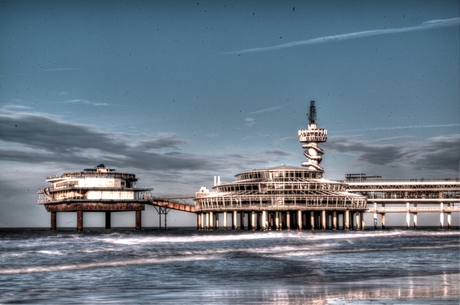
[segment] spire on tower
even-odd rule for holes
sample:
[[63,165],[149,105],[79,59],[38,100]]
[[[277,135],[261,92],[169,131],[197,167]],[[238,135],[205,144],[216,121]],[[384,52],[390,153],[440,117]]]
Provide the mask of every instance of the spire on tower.
[[310,110],[308,114],[309,124],[315,124],[316,118],[316,114],[315,101],[310,101]]

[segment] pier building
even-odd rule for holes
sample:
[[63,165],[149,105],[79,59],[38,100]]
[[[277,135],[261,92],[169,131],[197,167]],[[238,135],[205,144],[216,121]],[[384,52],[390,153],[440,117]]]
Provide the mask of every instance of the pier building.
[[195,212],[197,216],[197,228],[202,229],[211,229],[221,227],[228,229],[228,216],[231,215],[231,227],[234,229],[247,227],[253,230],[279,230],[284,228],[336,229],[362,228],[363,213],[367,208],[367,201],[365,196],[347,192],[347,185],[343,182],[327,180],[323,178],[324,169],[319,165],[322,159],[323,150],[317,144],[327,140],[327,130],[318,128],[316,122],[316,110],[314,100],[310,105],[308,129],[299,130],[298,134],[307,161],[301,163],[302,167],[296,167],[283,165],[264,169],[256,169],[236,174],[236,181],[228,183],[220,183],[220,178],[215,179],[215,185],[212,192],[203,186],[195,195]]
[[380,176],[369,176],[365,174],[346,174],[345,179],[348,191],[365,196],[368,202],[368,209],[364,212],[373,214],[373,226],[377,229],[378,215],[380,215],[381,228],[385,228],[385,215],[388,213],[406,213],[405,227],[411,228],[411,215],[412,217],[412,224],[415,229],[418,225],[418,213],[439,213],[440,220],[439,225],[442,230],[445,226],[445,220],[447,220],[447,228],[451,229],[452,223],[452,213],[460,212],[458,204],[460,201],[460,181],[458,178],[440,179],[394,179],[388,180],[384,179]]
[[145,208],[145,204],[151,202],[147,199],[150,195],[151,188],[136,188],[137,177],[133,174],[127,173],[118,173],[102,164],[95,167],[78,172],[65,173],[61,175],[52,176],[46,178],[46,182],[51,183],[50,187],[38,190],[39,197],[38,204],[44,205],[47,211],[51,213],[51,229],[56,231],[57,217],[58,212],[77,212],[77,230],[81,231],[83,228],[83,212],[105,212],[105,226],[108,230],[111,226],[111,212],[135,212],[135,229],[141,229],[141,213]]

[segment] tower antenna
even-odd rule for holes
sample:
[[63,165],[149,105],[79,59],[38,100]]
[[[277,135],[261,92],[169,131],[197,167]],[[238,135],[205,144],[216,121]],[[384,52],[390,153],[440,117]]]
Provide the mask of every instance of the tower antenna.
[[315,124],[316,118],[316,114],[315,101],[310,101],[310,112],[308,114],[309,124]]

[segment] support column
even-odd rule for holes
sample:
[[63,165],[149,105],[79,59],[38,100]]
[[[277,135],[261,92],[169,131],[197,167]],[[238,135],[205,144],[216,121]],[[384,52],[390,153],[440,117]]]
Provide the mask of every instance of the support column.
[[214,218],[213,213],[214,212],[210,212],[208,213],[209,217],[209,228],[207,229],[212,230],[213,230],[214,227],[213,216]]
[[287,212],[286,213],[286,229],[289,230],[290,230],[291,222],[291,212],[289,211]]
[[233,211],[232,214],[232,228],[233,230],[237,230],[237,211]]
[[268,224],[267,219],[267,213],[266,211],[262,211],[262,215],[261,218],[262,216],[261,225],[261,230],[266,231],[267,229]]
[[451,227],[451,218],[452,220],[451,216],[451,212],[448,212],[447,215],[447,222],[448,228],[450,231]]
[[[139,210],[135,211],[135,230],[141,230],[141,212],[142,211]],[[166,223],[165,225],[165,230],[166,228]]]
[[310,220],[311,230],[315,230],[315,213],[316,212],[312,211],[310,213]]
[[337,212],[335,211],[333,211],[332,216],[333,220],[332,221],[332,230],[336,230],[338,229],[337,226]]
[[111,229],[111,213],[110,211],[106,211],[105,214],[105,229]]
[[200,230],[201,228],[201,213],[199,213],[195,214],[197,215],[197,230]]
[[349,225],[350,213],[347,209],[345,212],[344,223],[344,230],[349,230]]
[[251,229],[253,232],[256,228],[256,215],[255,211],[252,211],[251,214]]
[[406,202],[406,228],[409,229],[410,227],[410,203],[408,202]]
[[381,223],[382,229],[385,229],[385,213],[382,213],[381,216]]
[[243,230],[245,229],[244,221],[245,215],[243,214],[245,214],[242,210],[240,213],[240,229]]
[[83,211],[77,211],[77,231],[82,231],[83,229]]
[[275,212],[275,228],[276,230],[280,230],[280,225],[279,216],[280,212],[276,211],[278,212]]
[[417,229],[417,224],[418,226],[417,221],[417,213],[413,213],[413,219],[414,229]]
[[298,230],[302,230],[303,226],[302,225],[302,212],[303,211],[299,210],[297,212],[297,226]]
[[321,213],[321,228],[322,230],[326,230],[327,224],[327,217],[326,212],[324,209]]
[[364,212],[360,212],[361,228],[361,230],[364,230],[365,228],[364,216]]
[[356,220],[355,227],[356,225],[355,229],[357,230],[360,230],[360,222],[361,224],[360,218],[360,214],[361,213],[357,212],[355,214],[355,222]]
[[51,217],[50,230],[56,230],[57,216],[57,212],[51,212]]
[[206,214],[206,230],[209,230],[209,226],[210,220],[209,221],[210,216],[208,211]]
[[201,220],[200,223],[200,230],[204,230],[205,228],[205,213],[201,212],[203,213],[200,213]]
[[218,230],[219,228],[219,213],[216,213],[215,218],[215,229]]
[[227,212],[223,212],[223,229],[226,230],[227,230]]
[[443,229],[444,227],[444,213],[443,202],[441,202],[440,205],[440,228]]
[[373,219],[374,225],[374,229],[377,229],[377,202],[374,202],[374,210]]

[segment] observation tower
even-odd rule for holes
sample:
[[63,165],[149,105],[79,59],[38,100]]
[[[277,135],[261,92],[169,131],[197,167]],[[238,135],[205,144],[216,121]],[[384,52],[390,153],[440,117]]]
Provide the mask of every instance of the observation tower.
[[316,170],[324,173],[324,169],[318,164],[321,162],[324,151],[318,147],[318,143],[327,141],[327,129],[318,129],[316,122],[316,111],[315,102],[311,100],[308,116],[309,121],[308,125],[308,129],[298,130],[299,142],[304,143],[301,147],[305,149],[304,154],[309,160],[306,162],[302,162],[301,165],[311,170]]
[[308,158],[308,162],[302,162],[302,167],[296,167],[283,165],[264,169],[256,169],[236,174],[236,181],[227,183],[220,183],[220,178],[216,178],[212,192],[203,186],[195,195],[195,211],[197,217],[199,229],[211,229],[218,228],[222,220],[223,228],[227,228],[228,214],[232,214],[231,219],[233,229],[248,227],[253,230],[275,230],[295,228],[300,229],[308,228],[315,229],[342,229],[347,230],[354,227],[362,228],[363,213],[366,209],[367,201],[365,196],[346,192],[347,184],[340,182],[323,179],[324,170],[319,164],[322,158],[323,150],[318,147],[318,143],[326,141],[327,130],[317,128],[315,102],[311,101],[310,106],[308,129],[299,130],[299,140],[305,150],[304,155]]

